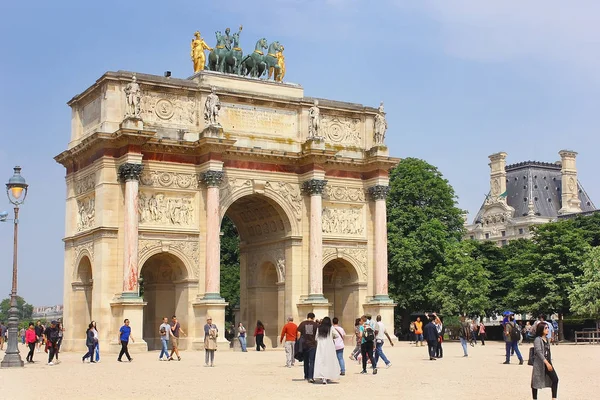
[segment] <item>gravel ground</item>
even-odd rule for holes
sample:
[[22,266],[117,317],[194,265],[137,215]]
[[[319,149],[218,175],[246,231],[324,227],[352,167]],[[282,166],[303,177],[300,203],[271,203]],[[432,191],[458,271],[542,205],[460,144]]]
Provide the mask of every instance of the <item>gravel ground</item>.
[[[81,357],[84,353],[61,353],[61,364],[48,367],[43,361],[44,352],[35,354],[36,363],[27,365],[22,369],[0,369],[0,399],[31,399],[48,396],[60,399],[186,399],[307,399],[319,396],[354,399],[359,389],[369,399],[408,399],[463,400],[469,398],[486,399],[531,399],[530,382],[532,368],[526,365],[519,366],[516,357],[510,365],[504,365],[504,343],[490,342],[485,346],[469,347],[469,358],[463,358],[460,343],[444,343],[444,358],[436,361],[428,361],[426,346],[418,348],[403,341],[392,348],[387,343],[383,350],[393,364],[389,369],[380,368],[377,375],[358,375],[361,369],[357,363],[348,360],[349,348],[345,352],[347,374],[338,381],[325,386],[320,384],[311,385],[304,381],[301,364],[289,369],[284,367],[286,354],[280,349],[261,352],[251,350],[247,353],[217,350],[214,368],[204,367],[204,352],[182,352],[182,361],[158,362],[158,351],[133,355],[133,362],[117,363],[115,354],[103,354],[99,364],[82,364]],[[552,347],[553,361],[560,378],[558,399],[580,400],[600,398],[600,346],[563,344]],[[550,388],[540,391],[539,399],[551,399]],[[522,345],[522,353],[527,359],[529,345]],[[21,348],[22,359],[27,355]]]

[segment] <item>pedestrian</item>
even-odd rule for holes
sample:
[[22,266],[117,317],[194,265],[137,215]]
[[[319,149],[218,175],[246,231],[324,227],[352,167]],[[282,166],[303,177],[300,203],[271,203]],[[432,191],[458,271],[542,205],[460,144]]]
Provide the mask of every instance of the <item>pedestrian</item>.
[[414,320],[410,322],[409,331],[409,344],[416,344],[416,340],[415,329],[416,329]]
[[266,346],[264,345],[264,341],[265,329],[264,324],[259,320],[258,319],[254,333],[256,347],[256,351],[266,350]]
[[520,328],[516,323],[514,319],[514,314],[509,314],[509,321],[505,324],[504,333],[506,352],[506,360],[503,364],[510,364],[510,360],[511,352],[512,350],[516,354],[519,360],[519,365],[523,365],[523,359],[520,352],[518,344],[521,337]]
[[533,366],[531,383],[532,391],[532,399],[537,400],[538,390],[547,387],[551,387],[552,395],[553,400],[557,399],[557,392],[559,379],[552,363],[551,354],[551,345],[547,336],[549,329],[546,322],[540,322],[536,327],[534,343],[533,347],[534,351]]
[[229,327],[229,329],[227,329],[226,333],[228,337],[226,339],[230,342],[229,347],[233,349],[234,345],[234,341],[236,337],[236,329],[234,323],[231,323]]
[[343,376],[345,375],[345,362],[343,357],[344,347],[345,349],[344,339],[346,335],[345,331],[342,327],[338,325],[339,321],[338,317],[334,317],[332,321],[333,323],[333,328],[338,336],[334,340],[335,349],[340,369],[340,375]]
[[315,357],[314,377],[321,380],[324,385],[330,380],[338,380],[340,376],[340,368],[338,360],[336,360],[335,339],[341,336],[332,328],[332,320],[328,317],[324,317],[321,321],[321,323],[317,329],[316,341],[317,345]]
[[429,323],[425,326],[424,331],[424,337],[427,342],[429,357],[430,360],[436,360],[436,353],[439,335],[435,323],[435,315],[428,315]]
[[37,352],[39,353],[44,340],[43,337],[44,330],[45,330],[41,323],[42,322],[38,320],[35,326],[35,331],[37,339]]
[[558,345],[559,343],[559,325],[557,321],[553,319],[551,319],[551,321],[553,336],[552,344],[554,345]]
[[438,339],[436,347],[436,353],[435,357],[438,358],[443,358],[443,350],[442,345],[444,333],[444,328],[441,319],[434,312],[435,319],[434,323],[436,327],[436,329],[438,333]]
[[24,327],[22,327],[19,331],[19,336],[21,339],[22,344],[25,345],[25,331],[26,331]]
[[375,356],[375,363],[378,364],[380,357],[386,365],[386,368],[388,368],[392,365],[384,353],[382,348],[384,344],[386,336],[390,344],[393,348],[394,344],[388,333],[384,324],[381,320],[381,315],[377,315],[376,320],[376,329],[377,333],[375,347],[376,345]]
[[172,348],[170,356],[168,361],[173,361],[173,354],[176,354],[178,361],[181,361],[181,359],[178,348],[180,334],[186,335],[177,319],[177,317],[173,314],[172,318],[170,330],[171,330],[171,337],[170,337]]
[[247,352],[246,333],[247,333],[246,329],[243,325],[242,322],[239,322],[238,327],[238,339],[242,349],[242,352]]
[[470,344],[473,348],[477,343],[477,325],[475,320],[472,320],[470,324],[471,335]]
[[525,326],[524,329],[524,340],[526,343],[530,343],[532,338],[534,337],[534,333],[536,333],[532,330],[532,326],[530,322],[531,321],[527,321]]
[[481,321],[479,325],[479,331],[478,329],[479,336],[482,346],[485,346],[485,342],[486,334],[485,326],[483,321]]
[[92,321],[93,329],[95,344],[94,353],[95,351],[95,360],[97,363],[100,362],[99,342],[99,335],[96,323],[95,321]]
[[121,363],[124,354],[127,358],[130,363],[133,359],[129,354],[128,349],[128,345],[130,338],[133,343],[135,343],[134,337],[131,333],[130,321],[127,319],[124,320],[124,325],[120,328],[119,333],[119,338],[121,345],[121,349],[117,361]]
[[[57,351],[57,345],[59,337],[59,330],[57,321],[53,320],[50,325],[50,327],[46,328],[43,335],[45,337],[46,345],[49,354],[48,361],[48,365],[51,366],[56,365],[53,361]],[[56,359],[56,364],[60,363]]]
[[4,321],[0,321],[0,350],[3,350],[4,348],[4,344],[6,339],[7,331],[8,327],[5,325]]
[[317,325],[315,321],[315,313],[309,312],[306,320],[300,323],[297,332],[297,339],[301,342],[303,361],[304,379],[310,383],[314,383],[314,373],[316,349],[317,344],[315,336],[317,332]]
[[361,374],[367,374],[366,366],[367,364],[367,359],[369,359],[371,363],[373,370],[373,375],[377,374],[377,365],[374,358],[373,354],[376,331],[375,326],[371,323],[370,319],[366,314],[361,317],[362,324],[360,327],[361,342],[361,346],[362,368]]
[[56,353],[55,355],[57,362],[59,357],[60,349],[62,343],[63,337],[64,327],[62,322],[62,318],[57,321],[58,335],[58,339],[56,345]]
[[355,323],[354,335],[356,343],[356,345],[349,358],[354,361],[357,360],[361,350],[361,339],[360,330],[361,322],[361,318],[356,318]]
[[169,361],[169,339],[173,336],[171,330],[171,326],[168,321],[168,317],[163,317],[163,321],[159,328],[159,333],[161,341],[161,351],[159,357],[159,361]]
[[214,367],[214,354],[217,349],[217,345],[218,329],[216,325],[212,323],[212,319],[209,315],[207,318],[207,322],[204,326],[204,330],[205,338],[204,336],[205,354],[205,367],[209,367],[209,360],[210,362],[210,367]]
[[415,322],[415,342],[416,346],[422,346],[424,345],[423,330],[423,323],[420,319],[418,316]]
[[94,359],[95,341],[93,329],[94,327],[92,323],[90,323],[87,330],[86,331],[86,345],[88,349],[87,353],[82,357],[82,362],[85,362],[86,358],[90,358],[90,363],[95,363]]
[[470,323],[466,322],[466,319],[464,315],[460,317],[460,324],[459,337],[461,344],[462,345],[464,354],[463,357],[468,357],[467,346],[467,342],[469,338],[470,332],[470,328],[469,324]]
[[26,358],[26,361],[30,363],[34,363],[33,358],[34,353],[35,349],[35,346],[38,341],[37,337],[35,333],[35,328],[33,322],[30,322],[28,328],[25,333],[25,337],[27,346],[28,346],[29,350],[28,354]]
[[293,321],[293,317],[289,316],[287,319],[287,323],[283,326],[280,338],[280,344],[285,341],[284,347],[286,355],[286,367],[290,368],[294,366],[294,352],[295,342],[297,335],[297,325]]

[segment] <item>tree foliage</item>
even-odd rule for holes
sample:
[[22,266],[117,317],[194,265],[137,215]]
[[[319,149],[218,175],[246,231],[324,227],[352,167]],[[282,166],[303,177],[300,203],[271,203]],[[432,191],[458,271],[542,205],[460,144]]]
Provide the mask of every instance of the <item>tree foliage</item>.
[[240,258],[239,251],[240,239],[237,229],[231,220],[225,215],[221,225],[221,232],[223,232],[220,243],[220,280],[221,284],[220,291],[222,297],[229,303],[226,309],[226,322],[233,322],[234,318],[234,307],[239,304],[240,296]]
[[582,275],[576,278],[575,284],[570,293],[569,298],[571,305],[571,311],[580,316],[587,317],[591,317],[600,321],[600,247],[595,247],[588,252],[582,265]]
[[[19,311],[19,319],[28,321],[31,319],[33,312],[33,307],[30,303],[29,305],[22,297],[18,296],[16,297],[17,303],[17,308]],[[9,316],[10,302],[10,298],[6,298],[0,302],[0,321],[7,322]]]

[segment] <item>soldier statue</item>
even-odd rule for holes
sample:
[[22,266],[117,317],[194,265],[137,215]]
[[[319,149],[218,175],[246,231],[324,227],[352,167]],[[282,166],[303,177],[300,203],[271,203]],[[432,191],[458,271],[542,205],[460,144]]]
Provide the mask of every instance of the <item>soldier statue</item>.
[[378,108],[378,112],[375,117],[374,138],[374,145],[383,145],[384,143],[385,136],[388,126],[385,115],[384,109],[384,105],[383,100]]
[[309,110],[309,139],[316,138],[320,138],[319,132],[320,124],[320,110],[318,106],[319,102],[315,98],[314,104]]
[[207,97],[205,104],[204,113],[204,119],[206,124],[210,126],[220,126],[218,121],[221,104],[218,96],[216,93],[214,86],[211,89],[211,93]]
[[124,89],[126,96],[127,103],[126,118],[140,118],[141,108],[141,92],[139,84],[137,83],[137,79],[135,75],[133,75],[132,80]]

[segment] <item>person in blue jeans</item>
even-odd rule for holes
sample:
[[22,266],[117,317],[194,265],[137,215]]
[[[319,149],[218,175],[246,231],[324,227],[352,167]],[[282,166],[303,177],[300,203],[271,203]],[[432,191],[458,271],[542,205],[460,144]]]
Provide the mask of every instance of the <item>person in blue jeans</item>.
[[466,320],[465,316],[461,316],[460,319],[460,323],[459,338],[463,349],[464,355],[463,357],[468,357],[467,346],[467,344],[471,330],[470,329],[470,325]]
[[315,336],[317,331],[318,325],[314,320],[316,315],[310,311],[307,315],[307,319],[298,325],[297,335],[297,339],[302,341],[304,375],[304,379],[311,383],[314,383],[314,367],[316,352],[316,340]]
[[131,333],[130,321],[127,319],[124,320],[124,325],[120,328],[119,333],[119,338],[121,345],[121,350],[118,356],[117,362],[122,362],[122,358],[124,354],[128,359],[130,363],[133,359],[129,354],[128,349],[128,345],[130,338],[133,343],[135,342],[133,335]]
[[[169,353],[168,348],[170,336],[172,335],[171,328],[167,317],[163,317],[163,322],[159,328],[159,333],[160,335],[162,348],[159,357],[159,361],[168,361],[169,357]],[[164,354],[164,359],[162,358]]]
[[381,320],[381,315],[377,315],[376,320],[376,339],[375,364],[378,365],[379,363],[379,357],[383,360],[387,368],[391,367],[391,363],[388,359],[384,353],[382,348],[384,344],[386,335],[392,348],[394,344],[386,329],[384,324]]
[[509,315],[509,322],[505,324],[504,332],[506,351],[506,360],[503,364],[510,364],[510,360],[511,352],[515,352],[519,360],[519,365],[523,365],[523,358],[519,350],[518,343],[520,339],[520,328],[514,320],[514,314]]
[[242,322],[239,322],[238,327],[238,339],[241,346],[242,352],[247,352],[246,333],[246,329],[243,325]]
[[336,351],[336,355],[340,366],[340,375],[345,375],[345,362],[343,356],[344,349],[345,347],[344,343],[344,339],[346,335],[345,331],[342,327],[338,325],[339,321],[338,317],[334,317],[332,321],[333,323],[332,329],[336,331],[338,336],[334,339],[334,343]]

